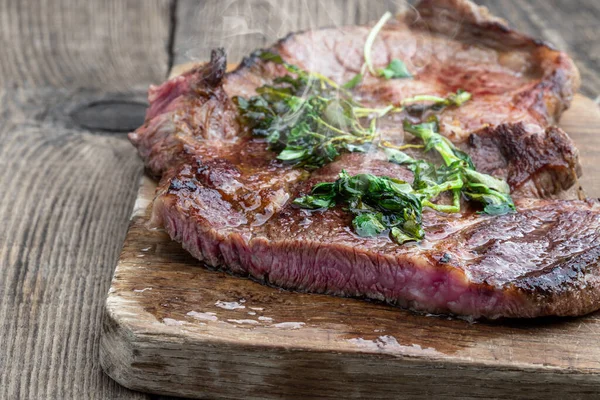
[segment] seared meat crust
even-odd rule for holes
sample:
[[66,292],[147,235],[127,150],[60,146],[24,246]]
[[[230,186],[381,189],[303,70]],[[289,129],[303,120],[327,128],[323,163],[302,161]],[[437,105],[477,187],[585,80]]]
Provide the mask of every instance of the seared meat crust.
[[[239,122],[232,96],[252,96],[257,88],[286,73],[281,67],[250,55],[234,72],[226,74],[224,52],[215,50],[211,62],[149,90],[150,105],[145,124],[129,136],[152,173],[162,177],[153,206],[154,222],[160,225],[192,255],[210,265],[289,289],[377,299],[421,311],[491,318],[585,314],[600,307],[600,207],[596,202],[551,200],[575,183],[580,172],[578,153],[569,137],[554,125],[578,88],[579,76],[570,58],[545,44],[511,30],[504,22],[466,0],[423,0],[417,9],[419,16],[411,11],[385,26],[373,47],[374,63],[381,68],[393,58],[402,59],[416,78],[387,81],[368,76],[354,93],[367,106],[381,107],[421,93],[443,96],[460,88],[473,92],[473,99],[462,107],[445,109],[440,115],[441,132],[471,156],[479,170],[508,180],[519,213],[493,217],[480,215],[464,203],[460,214],[444,214],[429,210],[424,213],[425,241],[399,246],[386,237],[360,238],[350,230],[351,216],[340,207],[324,212],[309,212],[291,206],[291,200],[318,182],[334,180],[341,170],[391,176],[412,182],[412,173],[404,167],[389,163],[381,152],[343,154],[332,163],[312,172],[293,168],[278,161],[263,141],[253,138]],[[290,63],[324,74],[340,84],[350,79],[362,65],[362,46],[371,27],[356,26],[291,34],[271,48]],[[380,122],[383,139],[399,144],[408,141],[400,125],[402,114]]]

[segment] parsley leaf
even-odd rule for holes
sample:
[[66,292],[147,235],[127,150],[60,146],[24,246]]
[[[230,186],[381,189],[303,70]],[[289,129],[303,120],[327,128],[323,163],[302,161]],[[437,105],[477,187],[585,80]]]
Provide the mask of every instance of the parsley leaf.
[[393,59],[385,69],[379,69],[378,74],[388,80],[390,79],[407,78],[413,78],[412,74],[408,70],[404,62],[398,59]]

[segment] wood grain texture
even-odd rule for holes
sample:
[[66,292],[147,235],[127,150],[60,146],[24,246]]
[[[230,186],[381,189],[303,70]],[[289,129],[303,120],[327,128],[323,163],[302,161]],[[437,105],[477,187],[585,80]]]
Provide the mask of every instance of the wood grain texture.
[[91,1],[65,0],[33,0],[25,1],[3,0],[0,4],[0,46],[2,53],[0,60],[0,86],[13,86],[38,87],[42,86],[100,88],[104,90],[127,90],[142,83],[151,82],[165,75],[169,55],[167,49],[170,19],[170,2],[161,0],[145,1],[127,1],[113,0]]
[[180,0],[177,4],[177,16],[178,20],[175,32],[174,61],[175,65],[193,61],[207,61],[210,57],[210,50],[217,47],[226,47],[229,62],[236,63],[255,49],[262,48],[273,43],[291,32],[321,27],[365,23],[379,18],[386,11],[398,12],[406,7],[407,2],[390,0],[374,0],[370,1],[352,0],[284,0],[280,1],[258,0],[236,0],[225,2],[217,0],[209,0],[200,2],[193,0]]
[[583,176],[578,180],[587,197],[600,199],[600,164],[598,160],[600,156],[600,108],[597,103],[588,98],[577,95],[570,109],[563,115],[560,125],[569,135],[573,139],[578,150],[583,171]]
[[94,392],[99,398],[143,398],[118,386],[102,374],[98,362],[98,337],[102,306],[118,251],[127,226],[126,222],[135,192],[131,184],[140,175],[141,167],[129,143],[118,136],[92,134],[70,126],[68,119],[59,120],[62,111],[78,107],[88,94],[77,91],[4,89],[0,91],[0,114],[3,120],[0,126],[0,182],[2,186],[0,216],[0,263],[2,274],[0,285],[0,399],[30,398],[82,398]]
[[531,1],[511,0],[475,0],[476,2],[489,8],[491,12],[508,20],[512,26],[533,36],[547,41],[572,56],[581,73],[582,79],[581,93],[600,102],[600,44],[599,40],[600,36],[600,1],[593,1],[535,0]]
[[[544,318],[533,320],[470,323],[462,320],[423,316],[374,302],[286,291],[204,268],[165,233],[147,228],[155,184],[150,178],[143,178],[132,221],[108,296],[100,352],[102,365],[109,375],[127,387],[163,394],[194,397],[243,398],[299,398],[317,395],[321,398],[339,398],[340,393],[349,398],[395,398],[400,393],[409,398],[432,396],[439,398],[482,398],[490,396],[501,399],[562,397],[594,398],[600,391],[600,312],[579,318]],[[563,118],[561,126],[571,134],[581,151],[584,176],[581,182],[590,196],[600,197],[600,170],[595,159],[600,152],[600,109],[588,98],[577,96],[572,107]]]
[[142,165],[121,130],[138,121],[145,111],[145,90],[149,84],[163,80],[168,68],[169,4],[161,0],[140,2],[113,0],[88,2],[72,1],[10,1],[0,1],[0,120],[0,281],[0,399],[146,399],[148,395],[126,389],[103,374],[98,361],[98,346],[103,303],[126,230]]
[[[83,2],[74,0],[0,0],[0,122],[0,222],[3,228],[0,234],[0,399],[57,399],[78,398],[141,399],[149,396],[124,389],[101,373],[97,358],[102,304],[127,226],[141,164],[123,136],[115,133],[129,129],[140,117],[143,92],[148,84],[162,81],[171,62],[204,57],[211,46],[234,43],[236,58],[288,31],[320,25],[360,23],[378,18],[384,10],[403,7],[403,1],[320,0],[282,1],[280,6],[287,14],[274,13],[267,19],[263,11],[280,3],[272,0],[195,1],[170,0],[108,0]],[[511,20],[516,27],[546,38],[572,54],[582,72],[584,93],[594,98],[600,93],[598,26],[600,4],[596,0],[554,1],[481,0],[495,12]],[[259,23],[236,26],[244,10],[255,10]],[[263,39],[247,30],[265,30],[272,21],[276,22]],[[287,371],[288,392],[292,397],[294,371]],[[326,386],[327,377],[313,376],[316,385]],[[233,35],[221,40],[218,31]],[[582,332],[596,325],[582,324]],[[297,366],[306,372],[308,364]],[[484,387],[477,387],[478,393],[485,393]],[[347,317],[342,311],[337,320]]]

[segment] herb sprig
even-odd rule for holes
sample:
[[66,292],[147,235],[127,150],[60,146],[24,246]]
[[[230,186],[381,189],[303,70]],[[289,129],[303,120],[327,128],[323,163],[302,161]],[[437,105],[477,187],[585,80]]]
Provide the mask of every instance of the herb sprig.
[[[360,236],[375,236],[387,231],[394,242],[401,244],[410,241],[419,241],[425,236],[422,227],[422,208],[428,207],[440,212],[453,213],[460,211],[461,193],[468,199],[483,204],[483,213],[493,215],[505,214],[516,210],[510,194],[510,187],[502,180],[476,171],[470,156],[458,149],[446,138],[439,133],[437,119],[422,123],[414,125],[407,121],[404,122],[404,130],[423,140],[425,151],[435,150],[442,158],[445,164],[437,168],[430,162],[413,158],[404,152],[393,148],[383,148],[389,161],[408,167],[414,174],[413,184],[384,176],[380,177],[369,174],[360,174],[350,177],[344,170],[336,181],[320,183],[313,187],[310,194],[294,200],[294,204],[302,208],[315,209],[328,209],[341,202],[348,205],[348,209],[354,216],[352,224],[355,232]],[[434,203],[434,199],[444,192],[450,192],[452,196],[452,204]]]
[[[437,111],[449,106],[460,106],[471,98],[470,93],[459,90],[445,98],[431,95],[420,95],[404,99],[399,106],[392,105],[382,108],[366,108],[354,100],[349,92],[328,78],[320,74],[303,70],[295,65],[284,62],[278,54],[263,52],[259,55],[263,60],[270,61],[283,66],[290,74],[276,78],[271,85],[265,85],[257,89],[257,95],[249,98],[238,96],[233,98],[239,109],[241,118],[255,136],[264,137],[270,149],[278,153],[277,159],[298,166],[313,169],[333,161],[342,151],[357,152],[366,151],[377,137],[376,124],[378,119],[392,113],[398,113],[417,105]],[[368,119],[366,125],[361,121],[362,117]]]
[[311,194],[294,200],[294,204],[300,207],[310,209],[325,209],[333,207],[337,203],[347,204],[349,210],[354,216],[352,223],[355,232],[360,236],[366,237],[375,236],[387,231],[395,242],[400,244],[410,241],[420,240],[425,236],[421,225],[422,219],[422,195],[414,191],[409,183],[389,177],[380,177],[369,174],[361,174],[350,176],[346,171],[342,171],[335,182],[319,183],[313,187]]
[[265,85],[257,89],[258,95],[248,99],[238,96],[233,99],[239,108],[242,119],[255,135],[265,137],[270,149],[279,153],[277,159],[306,168],[317,168],[332,161],[343,151],[364,151],[374,139],[376,134],[376,120],[372,119],[367,127],[363,127],[356,112],[357,104],[349,93],[342,89],[333,81],[317,73],[310,73],[283,61],[280,56],[265,52],[260,57],[279,64],[296,76],[286,75],[275,79],[272,85]]
[[[434,118],[430,121],[415,125],[411,124],[408,120],[404,120],[404,130],[414,135],[422,140],[425,146],[425,151],[435,150],[442,158],[445,164],[444,173],[462,178],[462,193],[470,200],[478,202],[484,206],[483,213],[494,215],[506,214],[516,210],[510,194],[510,188],[505,181],[477,171],[469,155],[456,148],[453,143],[439,133],[437,118]],[[417,175],[416,179],[421,179]]]
[[361,83],[367,72],[376,77],[382,77],[388,80],[391,79],[412,78],[413,77],[403,61],[398,59],[392,59],[386,68],[376,70],[373,65],[372,58],[372,48],[376,38],[383,27],[392,16],[391,12],[386,12],[374,26],[368,34],[363,50],[364,62],[359,73],[358,73],[349,81],[343,86],[347,89],[353,89]]

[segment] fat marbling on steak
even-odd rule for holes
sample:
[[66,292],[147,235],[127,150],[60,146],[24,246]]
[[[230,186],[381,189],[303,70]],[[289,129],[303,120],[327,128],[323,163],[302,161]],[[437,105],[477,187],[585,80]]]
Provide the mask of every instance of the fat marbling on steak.
[[[150,106],[144,125],[130,135],[150,171],[161,178],[153,206],[153,220],[195,257],[209,265],[286,288],[321,293],[377,299],[416,310],[487,318],[585,314],[600,308],[600,207],[595,201],[557,200],[563,191],[574,185],[580,172],[577,151],[566,133],[553,125],[568,106],[580,80],[576,68],[565,54],[508,28],[503,21],[489,15],[487,10],[464,0],[425,0],[413,11],[384,26],[373,47],[374,64],[384,66],[393,58],[403,59],[415,78],[387,81],[368,76],[353,94],[366,106],[384,106],[418,94],[446,95],[460,88],[473,92],[473,100],[459,108],[447,108],[439,115],[441,133],[472,156],[478,170],[502,178],[509,183],[518,213],[496,216],[481,215],[465,203],[460,213],[448,214],[426,209],[422,217],[426,238],[418,243],[399,245],[384,236],[362,238],[351,231],[351,215],[338,206],[325,212],[303,210],[290,205],[293,199],[308,192],[315,183],[335,180],[340,171],[390,176],[411,182],[414,175],[405,167],[390,163],[381,152],[344,153],[333,162],[311,172],[284,164],[241,124],[232,96],[253,96],[257,88],[286,73],[279,65],[250,56],[233,73],[225,73],[226,61],[223,50],[214,51],[211,62],[149,89]],[[271,48],[288,62],[325,75],[342,84],[360,70],[362,50],[370,25],[303,32],[286,37]],[[379,122],[382,137],[393,143],[406,143],[400,117],[391,116]]]

